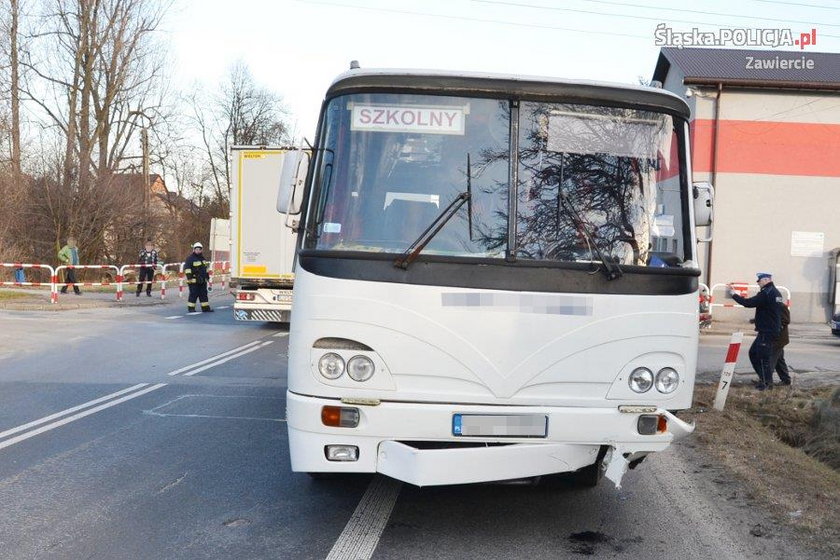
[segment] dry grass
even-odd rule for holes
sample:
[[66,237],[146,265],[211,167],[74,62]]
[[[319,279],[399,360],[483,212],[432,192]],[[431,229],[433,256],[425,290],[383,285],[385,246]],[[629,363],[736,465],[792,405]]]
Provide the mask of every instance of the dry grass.
[[10,300],[23,299],[31,297],[30,294],[19,292],[10,291],[4,290],[0,290],[0,301],[6,301]]
[[832,388],[824,388],[807,391],[784,389],[761,393],[746,387],[732,387],[724,412],[711,410],[716,386],[697,386],[691,416],[696,420],[698,440],[710,455],[745,483],[756,498],[765,503],[778,518],[825,542],[840,555],[840,472],[791,445],[806,443],[812,430],[815,412],[820,404],[831,396]]

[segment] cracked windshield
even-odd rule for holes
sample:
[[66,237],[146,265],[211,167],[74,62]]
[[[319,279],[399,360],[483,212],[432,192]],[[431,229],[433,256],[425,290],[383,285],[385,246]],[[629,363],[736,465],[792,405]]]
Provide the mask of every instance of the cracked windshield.
[[[507,100],[388,94],[343,96],[329,102],[324,143],[319,151],[318,197],[314,207],[316,226],[305,244],[307,248],[398,253],[404,251],[460,193],[470,192],[471,198],[429,243],[424,254],[503,258],[508,248],[510,129],[510,108]],[[604,258],[620,264],[666,267],[679,265],[683,257],[682,208],[677,141],[670,116],[635,110],[577,105],[524,102],[519,112],[516,258],[527,260],[590,262]]]

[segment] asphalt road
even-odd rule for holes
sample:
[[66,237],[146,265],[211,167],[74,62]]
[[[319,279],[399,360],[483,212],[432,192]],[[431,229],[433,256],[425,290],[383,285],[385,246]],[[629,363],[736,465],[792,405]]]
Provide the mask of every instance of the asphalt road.
[[[804,553],[778,533],[774,538],[751,538],[748,527],[766,519],[747,502],[729,500],[688,444],[654,457],[626,476],[619,491],[608,482],[592,490],[578,489],[562,478],[543,485],[479,485],[418,489],[383,477],[359,476],[317,482],[290,471],[284,419],[288,333],[272,325],[234,322],[229,309],[230,298],[216,298],[216,314],[185,315],[181,303],[52,312],[0,312],[0,558],[190,559],[307,558],[441,559],[576,558],[802,558]],[[702,360],[712,361],[726,340],[704,338]]]

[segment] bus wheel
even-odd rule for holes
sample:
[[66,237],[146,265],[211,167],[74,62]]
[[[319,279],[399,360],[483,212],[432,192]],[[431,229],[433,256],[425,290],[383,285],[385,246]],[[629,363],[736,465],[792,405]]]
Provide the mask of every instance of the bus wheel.
[[590,488],[596,487],[603,477],[606,471],[606,463],[605,459],[610,446],[602,446],[599,452],[596,460],[593,464],[578,470],[575,474],[575,480],[579,486]]

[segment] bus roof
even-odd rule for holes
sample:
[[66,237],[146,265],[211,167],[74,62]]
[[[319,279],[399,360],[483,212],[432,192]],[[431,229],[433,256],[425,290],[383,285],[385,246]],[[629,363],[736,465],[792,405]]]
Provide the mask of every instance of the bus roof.
[[503,98],[513,98],[540,101],[556,101],[615,105],[669,113],[686,118],[690,118],[690,110],[685,101],[673,93],[658,88],[601,82],[568,80],[558,78],[434,70],[384,69],[353,69],[338,76],[327,90],[327,98],[347,94],[391,91],[395,92],[440,93],[473,97],[483,96]]

